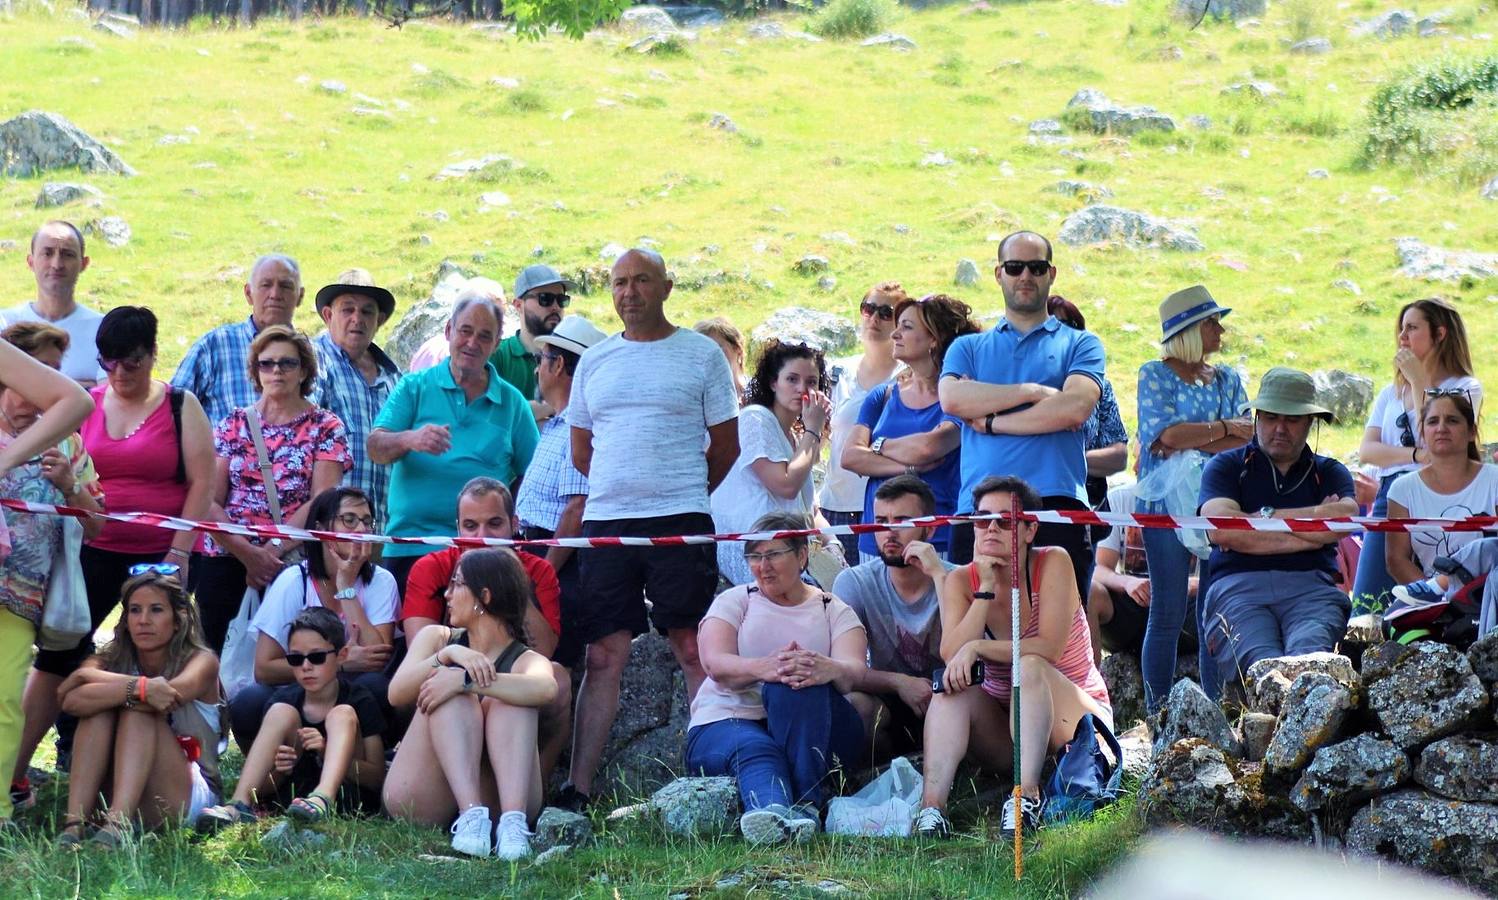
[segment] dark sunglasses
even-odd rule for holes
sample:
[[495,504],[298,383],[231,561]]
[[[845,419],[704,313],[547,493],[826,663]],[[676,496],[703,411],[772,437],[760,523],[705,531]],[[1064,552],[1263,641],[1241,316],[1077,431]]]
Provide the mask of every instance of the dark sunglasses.
[[127,373],[135,373],[149,366],[150,354],[139,354],[127,358],[113,359],[107,358],[101,355],[96,358],[100,368],[107,373],[112,373],[118,368]]
[[320,650],[304,654],[293,652],[285,653],[285,659],[292,668],[299,668],[306,662],[311,662],[314,666],[324,664],[330,656],[335,655],[337,651],[329,650]]
[[565,309],[570,305],[571,299],[569,295],[565,293],[559,293],[544,292],[527,295],[530,299],[534,299],[542,308],[549,308],[554,305],[561,309]]
[[1408,412],[1402,412],[1395,420],[1396,426],[1402,429],[1400,436],[1400,442],[1403,447],[1412,447],[1416,446],[1415,438],[1412,430]]
[[894,307],[886,304],[875,304],[869,301],[862,301],[859,308],[862,314],[870,316],[876,316],[883,321],[891,321],[894,317]]
[[986,520],[979,520],[974,522],[975,530],[990,530],[995,527],[1002,531],[1008,531],[1013,530],[1014,524],[1014,520],[1010,519],[990,519]]
[[177,576],[180,571],[180,566],[173,563],[141,563],[130,566],[127,572],[132,577],[150,573],[166,576]]
[[288,372],[300,368],[301,362],[300,358],[283,357],[275,359],[258,359],[256,363],[258,370],[263,373],[268,373],[275,371]]
[[1001,267],[1004,273],[1011,277],[1017,277],[1027,269],[1033,277],[1041,277],[1048,273],[1051,268],[1051,262],[1044,260],[1031,260],[1027,261],[1013,260],[1001,262]]

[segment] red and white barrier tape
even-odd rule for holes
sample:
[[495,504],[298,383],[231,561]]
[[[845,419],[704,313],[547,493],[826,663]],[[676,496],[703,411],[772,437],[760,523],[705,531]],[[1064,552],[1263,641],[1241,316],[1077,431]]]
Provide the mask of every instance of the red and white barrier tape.
[[[707,544],[730,541],[754,541],[814,534],[861,534],[886,530],[889,526],[869,523],[793,531],[647,537],[567,538],[530,541],[492,538],[430,537],[393,537],[385,535],[340,533],[283,526],[251,526],[220,522],[203,522],[142,512],[94,513],[71,507],[0,498],[0,507],[43,515],[96,516],[109,521],[187,531],[266,538],[426,545],[434,547],[464,547],[525,545],[588,548],[619,546],[674,546]],[[1310,533],[1377,531],[1381,532],[1440,531],[1473,532],[1498,529],[1498,515],[1474,516],[1460,519],[1355,517],[1309,518],[1178,517],[1165,514],[1098,512],[1087,510],[1040,510],[1022,514],[1021,519],[1042,523],[1157,528]],[[901,523],[906,526],[937,525],[1011,518],[1005,515],[927,516]]]

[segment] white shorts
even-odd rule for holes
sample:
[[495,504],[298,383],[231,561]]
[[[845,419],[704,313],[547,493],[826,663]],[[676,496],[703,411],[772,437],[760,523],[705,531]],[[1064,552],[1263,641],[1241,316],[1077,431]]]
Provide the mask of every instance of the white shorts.
[[200,766],[195,762],[189,763],[191,780],[191,791],[188,808],[184,823],[188,827],[194,827],[203,810],[207,808],[218,804],[219,798],[210,787],[202,773]]

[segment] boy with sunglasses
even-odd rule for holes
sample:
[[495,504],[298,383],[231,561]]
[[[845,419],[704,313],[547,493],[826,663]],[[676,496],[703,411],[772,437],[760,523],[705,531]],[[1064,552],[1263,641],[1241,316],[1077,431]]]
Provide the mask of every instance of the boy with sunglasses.
[[335,614],[323,607],[308,607],[290,624],[286,660],[293,668],[296,681],[277,690],[268,704],[261,728],[247,756],[231,802],[203,810],[197,828],[204,833],[257,818],[255,802],[270,798],[293,819],[312,824],[335,812],[378,812],[385,771],[383,732],[386,724],[379,704],[367,688],[341,677],[340,667],[347,654],[344,626]]
[[500,341],[490,360],[503,379],[516,387],[531,405],[538,422],[550,417],[553,411],[540,400],[536,371],[540,351],[537,338],[551,334],[563,317],[572,299],[567,291],[578,287],[574,281],[563,276],[550,266],[539,264],[526,267],[515,280],[513,302],[520,319],[520,326],[514,333]]

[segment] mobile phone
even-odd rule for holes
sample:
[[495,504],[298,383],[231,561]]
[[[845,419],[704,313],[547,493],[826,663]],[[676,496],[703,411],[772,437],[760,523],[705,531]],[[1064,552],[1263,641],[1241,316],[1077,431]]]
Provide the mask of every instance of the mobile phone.
[[[943,666],[934,670],[931,676],[931,686],[933,693],[945,693],[944,677],[948,667]],[[970,685],[978,685],[983,679],[983,665],[981,661],[974,661],[970,675]]]

